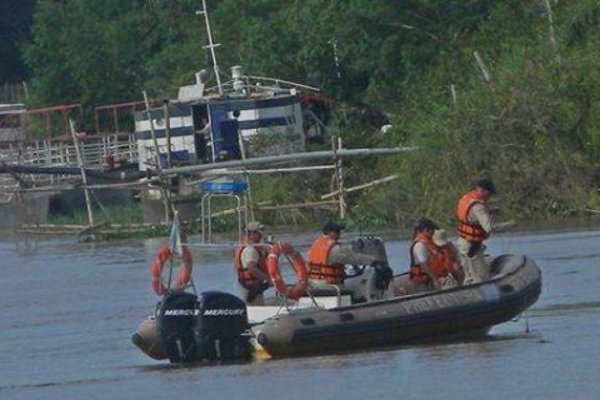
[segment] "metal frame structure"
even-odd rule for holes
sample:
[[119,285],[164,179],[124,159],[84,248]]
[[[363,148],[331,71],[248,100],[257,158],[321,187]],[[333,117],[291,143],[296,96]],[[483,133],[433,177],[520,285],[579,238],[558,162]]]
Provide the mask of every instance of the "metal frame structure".
[[243,228],[241,228],[247,224],[247,199],[246,195],[240,196],[240,194],[232,192],[228,193],[216,193],[210,192],[202,195],[201,206],[202,238],[203,244],[212,244],[212,222],[211,201],[213,197],[232,198],[236,200],[236,210],[238,226],[238,242],[241,242],[242,238]]

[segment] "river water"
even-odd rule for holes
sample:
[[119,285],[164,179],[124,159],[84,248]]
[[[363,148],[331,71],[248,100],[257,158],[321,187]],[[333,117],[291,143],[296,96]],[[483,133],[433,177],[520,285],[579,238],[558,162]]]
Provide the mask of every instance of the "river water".
[[[540,299],[520,320],[493,327],[489,337],[477,341],[409,346],[341,354],[224,365],[177,367],[147,358],[131,344],[130,336],[142,319],[152,312],[157,299],[151,290],[148,276],[149,262],[159,243],[157,239],[98,244],[77,244],[71,239],[36,240],[12,239],[0,242],[0,265],[2,273],[0,301],[0,399],[157,399],[161,398],[236,399],[272,398],[301,399],[560,399],[599,399],[600,391],[600,227],[586,230],[498,236],[489,241],[489,253],[527,254],[537,261],[543,273],[543,289]],[[214,289],[236,292],[230,248],[193,247],[195,258],[194,280],[200,289]],[[396,272],[405,271],[408,243],[404,240],[392,240],[387,243],[388,255]],[[295,243],[309,243],[307,235]]]

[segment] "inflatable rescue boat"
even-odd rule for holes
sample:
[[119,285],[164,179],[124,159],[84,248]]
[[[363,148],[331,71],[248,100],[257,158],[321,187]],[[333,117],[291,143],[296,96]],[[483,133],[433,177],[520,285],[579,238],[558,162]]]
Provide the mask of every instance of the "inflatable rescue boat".
[[[168,359],[172,362],[188,362],[220,360],[251,359],[258,349],[273,357],[300,356],[438,340],[486,335],[493,326],[513,319],[535,303],[541,293],[542,283],[540,270],[531,258],[517,255],[502,255],[491,260],[492,277],[485,282],[429,292],[398,295],[408,275],[398,275],[382,286],[378,266],[362,266],[356,276],[345,279],[345,286],[352,289],[352,296],[334,287],[331,291],[306,288],[307,295],[293,301],[281,295],[265,306],[246,306],[242,300],[231,294],[212,291],[197,294],[181,291],[167,291],[157,307],[154,315],[144,320],[132,337],[133,343],[149,356],[156,359]],[[363,237],[355,240],[353,245],[380,257],[382,262],[387,262],[383,241],[379,238]],[[297,284],[289,287],[291,292],[299,289]]]

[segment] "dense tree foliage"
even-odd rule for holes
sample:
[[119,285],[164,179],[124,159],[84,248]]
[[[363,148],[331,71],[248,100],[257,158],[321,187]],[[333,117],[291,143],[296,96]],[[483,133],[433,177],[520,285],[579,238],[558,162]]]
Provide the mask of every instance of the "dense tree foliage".
[[139,98],[142,89],[155,73],[164,72],[154,66],[154,61],[170,44],[186,40],[181,32],[185,26],[185,16],[181,9],[169,4],[177,2],[131,1],[109,0],[104,1],[76,0],[60,2],[40,0],[37,4],[33,34],[34,40],[26,49],[26,58],[34,74],[34,101],[39,104],[63,102],[80,102],[90,105],[132,100]]
[[22,0],[18,1],[0,1],[0,84],[7,82],[20,82],[28,78],[29,75],[20,53],[19,46],[29,38],[30,27],[32,20],[34,0]]
[[[401,177],[395,183],[351,196],[352,215],[359,223],[406,223],[424,214],[443,221],[451,219],[454,201],[473,179],[485,175],[497,180],[510,214],[536,216],[561,216],[599,208],[600,102],[600,5],[596,0],[446,0],[327,0],[221,0],[208,2],[215,41],[222,44],[217,50],[221,67],[239,64],[251,75],[272,76],[318,86],[339,103],[331,132],[342,136],[349,146],[420,145],[424,150],[408,156],[348,163],[347,178],[350,184],[393,173]],[[88,106],[139,99],[141,90],[153,88],[163,95],[173,96],[175,87],[192,81],[195,70],[212,68],[204,46],[207,42],[202,16],[195,13],[202,3],[197,0],[37,0],[31,41],[24,49],[33,77],[34,103],[41,105],[78,101]],[[372,130],[357,114],[362,109],[378,109],[391,117],[394,127],[384,135]],[[310,195],[311,182],[304,182],[303,196]],[[279,182],[270,192],[285,189]]]
[[[438,2],[418,0],[394,2],[384,0],[354,1],[291,0],[286,2],[223,0],[208,3],[216,40],[224,45],[218,51],[221,65],[241,64],[256,75],[284,75],[289,79],[317,85],[333,96],[358,103],[381,102],[393,103],[398,100],[398,92],[403,86],[417,82],[423,70],[435,64],[443,54],[454,51],[460,42],[484,20],[495,2],[491,0]],[[72,0],[66,1],[38,0],[33,41],[27,48],[27,60],[35,74],[39,101],[56,102],[75,98],[86,103],[92,101],[106,102],[121,97],[123,101],[146,85],[153,85],[155,89],[168,90],[191,78],[196,70],[209,64],[206,51],[201,48],[206,42],[202,17],[194,13],[202,4],[196,0],[160,1],[141,0],[115,1]],[[108,76],[112,85],[105,85]]]

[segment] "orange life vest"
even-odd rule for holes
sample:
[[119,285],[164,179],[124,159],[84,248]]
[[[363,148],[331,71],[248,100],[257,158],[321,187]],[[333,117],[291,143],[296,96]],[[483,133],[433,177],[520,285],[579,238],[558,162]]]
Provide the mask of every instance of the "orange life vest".
[[262,285],[264,283],[253,275],[251,270],[248,268],[244,268],[242,264],[241,256],[244,249],[249,246],[256,248],[259,254],[258,268],[268,274],[267,261],[267,257],[270,249],[270,245],[258,244],[244,244],[236,247],[234,255],[234,263],[238,277],[238,281],[241,286],[247,289],[255,288]]
[[471,243],[481,243],[490,236],[478,223],[471,222],[468,217],[471,209],[475,204],[481,204],[485,206],[486,203],[482,196],[476,191],[471,191],[463,196],[459,201],[457,207],[456,214],[458,221],[458,226],[457,230],[460,237]]
[[449,243],[441,247],[436,247],[436,251],[432,255],[428,261],[428,265],[433,273],[437,278],[441,278],[446,276],[457,272],[455,268],[456,256],[454,249]]
[[430,280],[428,275],[424,273],[421,267],[420,263],[416,262],[413,254],[413,250],[415,245],[420,242],[424,244],[431,254],[430,259],[428,259],[428,265],[431,269],[430,261],[433,255],[437,253],[436,247],[431,238],[423,233],[418,233],[415,237],[410,247],[410,258],[411,262],[410,269],[410,279],[418,283],[427,284]]
[[310,279],[323,279],[332,284],[337,284],[342,283],[344,276],[344,265],[340,264],[331,265],[327,264],[330,251],[334,245],[339,243],[326,235],[323,235],[315,241],[309,250],[308,255],[308,275]]

